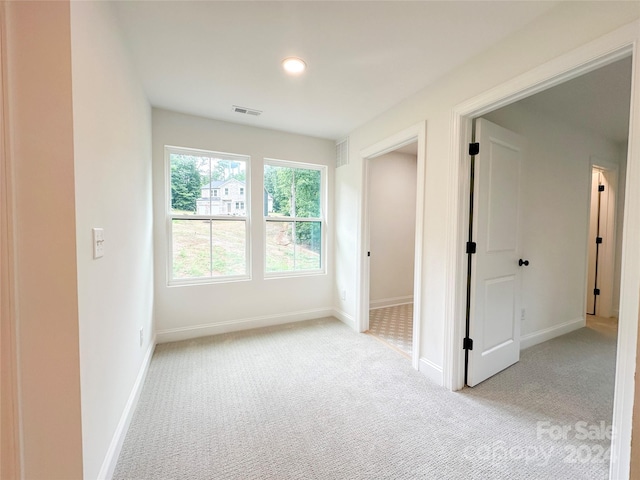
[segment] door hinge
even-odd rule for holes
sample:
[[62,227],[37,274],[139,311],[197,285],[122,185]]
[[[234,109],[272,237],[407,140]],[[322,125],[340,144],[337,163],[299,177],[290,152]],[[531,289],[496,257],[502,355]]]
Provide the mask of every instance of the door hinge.
[[603,240],[603,238],[601,237],[596,237],[596,244],[602,244]]
[[475,254],[477,249],[477,245],[476,242],[467,242],[466,245],[466,253],[469,254]]
[[463,339],[463,350],[473,350],[473,341],[471,338],[467,337]]
[[369,251],[368,250],[368,255],[366,256],[370,257],[371,256],[371,252]]
[[469,155],[472,156],[478,155],[479,151],[480,145],[479,143],[470,143],[469,146]]
[[600,192],[604,192],[605,190],[605,185],[598,185],[598,191]]
[[593,293],[597,296],[598,295],[600,295],[600,289],[596,288],[595,288]]

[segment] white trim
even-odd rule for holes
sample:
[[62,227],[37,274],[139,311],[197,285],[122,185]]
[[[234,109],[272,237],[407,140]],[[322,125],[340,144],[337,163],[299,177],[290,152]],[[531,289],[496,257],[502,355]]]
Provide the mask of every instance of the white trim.
[[113,476],[120,453],[140,397],[146,376],[148,372],[151,361],[156,344],[156,338],[154,337],[146,352],[135,382],[121,416],[97,477],[100,480],[110,480]]
[[618,339],[613,419],[612,423],[615,434],[612,440],[611,451],[610,478],[628,478],[630,471],[632,426],[637,355],[638,321],[640,317],[640,253],[637,248],[640,243],[640,191],[637,187],[640,183],[640,65],[638,45],[640,38],[640,22],[634,22],[635,40],[633,44],[633,68],[628,148],[622,241],[621,272]]
[[157,331],[157,343],[164,343],[196,338],[251,329],[297,322],[333,316],[335,311],[331,308],[324,308],[294,312],[283,314],[268,315],[216,323],[205,324],[162,330]]
[[585,327],[586,321],[584,317],[580,317],[569,321],[530,333],[521,336],[520,341],[520,349],[522,350],[544,342],[579,329]]
[[638,59],[638,45],[640,38],[640,21],[634,21],[612,32],[586,44],[454,107],[452,113],[448,214],[453,219],[449,225],[447,263],[447,289],[445,299],[445,355],[443,368],[446,386],[454,390],[462,388],[464,372],[464,352],[459,348],[461,324],[465,318],[462,298],[467,295],[460,276],[466,233],[463,225],[466,166],[469,162],[464,153],[464,145],[468,138],[468,126],[469,120],[596,69],[632,54],[633,72],[630,113],[629,141],[622,249],[621,293],[613,422],[614,435],[611,447],[610,478],[621,479],[629,477],[636,362],[640,290],[640,252],[637,247],[640,242],[640,189],[635,188],[640,182],[640,111],[640,63]]
[[253,280],[250,276],[246,275],[240,276],[230,276],[208,277],[201,277],[187,278],[168,281],[166,286],[169,288],[211,284],[245,282]]
[[369,305],[369,309],[372,310],[384,308],[388,307],[404,305],[413,303],[413,294],[408,296],[397,297],[385,298],[383,299],[370,301]]
[[369,314],[369,258],[367,253],[369,249],[368,186],[368,161],[417,141],[416,209],[415,232],[414,277],[414,295],[412,350],[412,366],[419,371],[422,298],[424,219],[426,147],[426,133],[427,125],[426,121],[422,121],[375,144],[362,150],[360,154],[362,173],[362,184],[359,210],[358,247],[358,263],[359,267],[356,273],[356,313],[357,331],[362,332],[368,330]]
[[300,162],[300,161],[282,159],[278,159],[270,157],[263,157],[263,166],[268,165],[277,167],[290,168],[296,168],[322,171],[327,169],[327,166],[322,164]]
[[352,329],[352,330],[357,331],[356,321],[355,321],[354,317],[341,310],[335,309],[333,311],[333,316],[344,323]]
[[456,392],[464,387],[464,353],[461,347],[462,341],[465,335],[466,311],[467,265],[465,246],[468,239],[469,222],[470,174],[470,161],[467,146],[472,140],[473,132],[472,118],[464,117],[453,110],[452,115],[452,131],[450,149],[449,177],[453,187],[447,200],[447,218],[451,219],[450,228],[447,229],[447,249],[446,262],[448,266],[445,288],[444,358],[443,365],[443,386]]
[[286,278],[299,277],[318,276],[327,275],[326,269],[317,269],[313,270],[294,270],[278,272],[274,272],[264,273],[264,280],[268,281]]
[[419,371],[423,374],[430,380],[435,383],[439,386],[443,386],[443,371],[442,367],[437,365],[429,360],[425,358],[421,358],[419,365]]

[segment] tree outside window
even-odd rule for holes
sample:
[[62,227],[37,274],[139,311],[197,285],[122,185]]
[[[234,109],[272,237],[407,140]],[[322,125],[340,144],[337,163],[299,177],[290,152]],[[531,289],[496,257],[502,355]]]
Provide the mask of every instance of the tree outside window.
[[264,179],[266,211],[265,223],[266,247],[266,273],[277,274],[289,272],[320,271],[324,265],[322,257],[323,233],[323,214],[322,209],[325,178],[324,167],[274,160],[266,160],[264,170]]
[[[248,217],[244,207],[245,195],[238,193],[246,187],[246,173],[249,157],[173,147],[166,147],[167,162],[169,167],[171,196],[168,209],[171,262],[169,282],[186,283],[233,277],[243,277],[248,275]],[[218,194],[221,188],[231,199],[221,199]]]

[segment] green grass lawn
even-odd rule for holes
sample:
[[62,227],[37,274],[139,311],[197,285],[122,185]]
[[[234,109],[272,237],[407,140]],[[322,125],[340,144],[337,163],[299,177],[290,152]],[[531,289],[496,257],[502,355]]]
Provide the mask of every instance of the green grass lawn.
[[[241,275],[246,275],[245,249],[245,221],[173,220],[173,278],[178,279]],[[267,228],[267,272],[302,271],[320,268],[320,252],[292,244],[288,223],[268,223]]]

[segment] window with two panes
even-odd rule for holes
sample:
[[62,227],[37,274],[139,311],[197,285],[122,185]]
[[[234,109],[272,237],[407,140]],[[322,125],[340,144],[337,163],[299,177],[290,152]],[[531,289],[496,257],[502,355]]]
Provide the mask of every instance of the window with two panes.
[[272,275],[290,272],[318,271],[323,268],[322,254],[323,250],[323,196],[324,174],[323,167],[266,159],[264,169],[265,207],[265,237],[266,273]]
[[[248,276],[248,240],[248,219],[245,208],[235,208],[241,202],[244,207],[244,188],[247,181],[247,169],[249,157],[186,149],[167,147],[171,192],[169,216],[171,247],[171,281],[181,281]],[[235,198],[226,199],[217,196],[221,188],[238,192]]]

